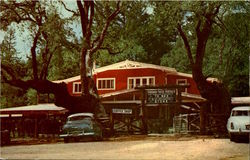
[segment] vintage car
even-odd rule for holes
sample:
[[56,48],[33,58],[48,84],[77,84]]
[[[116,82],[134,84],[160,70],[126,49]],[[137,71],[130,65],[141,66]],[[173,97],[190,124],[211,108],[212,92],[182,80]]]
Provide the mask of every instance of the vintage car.
[[102,130],[101,126],[95,119],[92,113],[76,113],[78,114],[73,114],[69,116],[68,116],[66,124],[64,125],[62,129],[62,133],[60,135],[61,138],[64,138],[64,142],[69,142],[69,140],[73,140],[76,141],[84,139],[84,138],[87,139],[91,138],[93,140],[102,140]]
[[227,128],[229,136],[231,141],[234,141],[241,136],[249,136],[250,132],[250,106],[240,106],[232,109],[231,114],[228,120],[227,124]]

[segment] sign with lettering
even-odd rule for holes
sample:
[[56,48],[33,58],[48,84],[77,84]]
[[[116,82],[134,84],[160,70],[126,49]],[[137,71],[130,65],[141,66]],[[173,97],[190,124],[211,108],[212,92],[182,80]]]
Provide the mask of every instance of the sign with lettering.
[[123,109],[117,108],[113,108],[112,111],[112,113],[119,114],[132,114],[132,109]]
[[147,103],[150,104],[160,104],[175,103],[176,101],[176,90],[174,89],[148,89],[147,92]]

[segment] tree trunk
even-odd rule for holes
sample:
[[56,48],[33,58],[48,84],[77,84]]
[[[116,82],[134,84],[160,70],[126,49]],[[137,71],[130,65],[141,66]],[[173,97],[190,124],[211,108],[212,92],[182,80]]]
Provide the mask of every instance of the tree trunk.
[[[194,81],[195,81],[198,88],[202,97],[207,99],[211,104],[211,109],[210,107],[211,112],[211,116],[207,118],[213,118],[214,122],[215,123],[208,124],[211,131],[216,134],[225,134],[226,132],[226,126],[227,120],[229,117],[231,109],[231,99],[230,95],[228,91],[225,87],[223,83],[219,83],[215,81],[213,82],[208,82],[204,76],[203,75],[200,69],[193,67],[192,72]],[[216,117],[212,117],[212,115],[217,115]]]
[[[219,11],[220,5],[216,6],[209,6],[212,8],[208,12],[204,12],[204,16],[205,20],[202,24],[202,19],[198,19],[198,22],[196,26],[197,46],[196,45],[195,62],[192,55],[192,53],[191,48],[188,41],[186,34],[184,33],[180,24],[178,24],[177,28],[183,40],[192,69],[192,75],[195,82],[202,97],[205,98],[211,103],[212,107],[211,109],[212,113],[216,114],[225,115],[224,117],[223,115],[223,122],[220,127],[224,128],[223,132],[227,131],[225,129],[226,123],[225,125],[226,120],[230,113],[231,107],[231,99],[230,95],[228,91],[222,83],[214,81],[215,82],[208,82],[203,74],[202,70],[203,66],[203,61],[205,53],[206,44],[210,34],[211,34],[212,28],[212,24],[214,23],[214,19],[216,15],[217,15]],[[218,127],[215,131],[215,133],[219,131]]]
[[207,99],[208,100],[209,100],[212,105],[212,111],[215,113],[221,114],[225,114],[229,115],[230,114],[231,106],[231,99],[230,95],[228,91],[225,87],[223,83],[219,83],[215,81],[213,82],[208,82],[204,76],[199,68],[197,69],[195,65],[192,70],[193,78],[199,90],[202,97]]
[[88,82],[87,69],[86,64],[87,66],[87,59],[86,57],[87,53],[87,49],[83,48],[82,50],[81,57],[81,68],[80,72],[81,76],[82,92],[82,95],[89,95],[89,86]]

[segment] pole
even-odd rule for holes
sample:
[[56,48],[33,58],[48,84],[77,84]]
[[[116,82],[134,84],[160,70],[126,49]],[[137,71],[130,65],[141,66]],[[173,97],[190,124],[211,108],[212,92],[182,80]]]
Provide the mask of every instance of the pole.
[[143,130],[143,134],[147,134],[147,122],[146,117],[145,102],[145,89],[142,89],[142,93],[141,91],[142,95],[141,98],[142,96],[141,101],[142,112],[142,116]]

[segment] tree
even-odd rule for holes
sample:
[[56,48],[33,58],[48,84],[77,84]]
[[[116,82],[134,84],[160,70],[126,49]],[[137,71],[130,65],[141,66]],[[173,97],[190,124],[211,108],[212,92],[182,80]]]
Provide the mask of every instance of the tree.
[[112,20],[117,16],[120,11],[120,2],[118,2],[115,11],[110,14],[107,18],[105,22],[102,30],[99,34],[95,35],[92,34],[92,27],[94,20],[95,9],[95,5],[94,1],[85,1],[83,6],[82,1],[77,1],[77,5],[80,13],[80,15],[82,30],[83,42],[81,52],[81,63],[80,71],[82,87],[82,95],[89,95],[91,90],[93,90],[93,84],[91,88],[91,86],[89,83],[88,75],[90,75],[92,70],[91,68],[92,64],[93,55],[97,50],[101,48],[105,36],[109,26]]
[[[74,15],[80,15],[81,22],[82,26],[83,40],[81,52],[81,79],[83,84],[83,95],[79,97],[70,96],[65,83],[57,84],[47,80],[48,70],[53,54],[61,46],[62,42],[68,43],[66,35],[67,32],[59,33],[57,37],[52,33],[58,33],[58,31],[63,31],[64,23],[54,9],[51,14],[50,10],[46,10],[46,4],[50,4],[50,3],[35,1],[24,1],[20,2],[12,1],[7,2],[5,1],[1,1],[1,21],[2,23],[1,28],[6,30],[11,23],[15,23],[25,25],[31,30],[32,40],[31,57],[33,76],[28,80],[21,79],[16,70],[12,67],[4,63],[0,64],[2,68],[1,72],[2,76],[2,81],[9,84],[26,90],[32,88],[41,93],[53,93],[55,96],[55,104],[67,108],[71,113],[82,112],[90,112],[94,113],[98,102],[95,96],[89,94],[87,71],[89,68],[89,63],[93,54],[101,47],[103,41],[108,28],[111,22],[119,12],[120,8],[120,2],[117,3],[115,11],[109,15],[104,24],[102,31],[93,40],[92,30],[93,18],[95,9],[95,5],[93,1],[77,1],[79,12],[80,13],[73,11]],[[42,60],[39,66],[37,54]],[[62,33],[65,37],[60,36]]]
[[[192,6],[191,10],[194,9],[194,6],[200,8],[194,11],[193,15],[195,16],[191,18],[193,26],[195,23],[195,30],[196,46],[195,50],[196,51],[192,51],[188,38],[187,34],[184,32],[183,28],[185,25],[185,23],[179,23],[177,27],[180,35],[183,40],[185,46],[189,61],[190,65],[191,65],[193,78],[196,83],[202,97],[206,98],[212,105],[213,113],[226,114],[228,117],[231,109],[231,98],[229,93],[226,87],[221,83],[215,82],[211,83],[206,80],[206,76],[203,73],[203,64],[206,51],[206,47],[209,37],[212,33],[212,27],[216,20],[216,16],[218,16],[219,12],[222,7],[222,3],[212,2],[200,2]],[[194,52],[195,57],[193,57],[193,52]],[[224,118],[227,119],[227,117]],[[226,124],[223,125],[226,126]]]
[[[212,30],[206,45],[206,53],[204,57],[202,70],[205,77],[216,77],[228,88],[231,96],[249,96],[248,68],[249,38],[249,24],[246,20],[249,16],[249,4],[244,2],[228,2],[222,4],[221,10],[216,17]],[[166,52],[164,56],[161,59],[161,64],[167,66],[176,68],[179,71],[192,73],[192,69],[188,59],[183,41],[181,37],[177,35],[176,40],[177,41],[172,43],[172,47],[170,52]],[[196,3],[197,4],[191,8],[191,4],[195,5],[195,3],[188,4],[187,2],[182,2],[182,9],[178,3],[174,7],[177,11],[179,6],[179,12],[183,12],[187,15],[181,17],[181,19],[176,18],[175,21],[178,22],[182,21],[186,24],[182,24],[182,28],[185,32],[194,57],[196,42],[196,35],[194,27],[197,23],[197,19],[193,13],[195,11],[199,12],[200,5]],[[157,17],[161,21],[168,21],[165,18]],[[170,11],[168,10],[164,12]]]
[[243,2],[233,2],[226,6],[230,9],[227,15],[222,20],[224,26],[224,34],[226,34],[225,47],[225,56],[227,56],[223,62],[225,67],[223,74],[224,75],[223,80],[228,86],[232,96],[249,96],[249,55],[250,49],[249,45],[250,41],[249,35],[250,29],[249,25],[250,25],[246,19],[249,19],[250,17],[249,15],[250,7],[249,3]]

